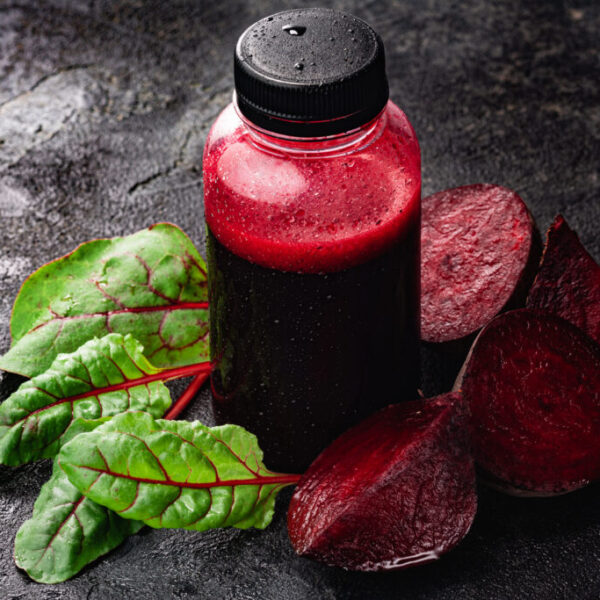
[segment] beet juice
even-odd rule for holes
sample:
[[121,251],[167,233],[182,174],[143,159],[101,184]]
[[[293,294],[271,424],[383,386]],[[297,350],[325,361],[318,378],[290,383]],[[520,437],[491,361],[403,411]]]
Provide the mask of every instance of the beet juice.
[[236,94],[212,126],[204,152],[204,184],[209,276],[213,406],[218,423],[239,423],[257,435],[269,469],[303,470],[330,441],[356,422],[384,405],[415,397],[419,379],[419,292],[420,154],[416,136],[404,113],[389,100],[382,40],[366,23],[350,15],[320,8],[281,12],[252,25],[240,38],[234,55]]

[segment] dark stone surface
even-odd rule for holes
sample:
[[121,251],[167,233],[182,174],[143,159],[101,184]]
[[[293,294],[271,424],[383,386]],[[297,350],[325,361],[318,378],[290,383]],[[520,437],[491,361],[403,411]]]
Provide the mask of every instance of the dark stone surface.
[[[238,34],[258,17],[305,2],[181,1],[3,0],[0,11],[0,352],[9,347],[8,314],[21,281],[31,270],[90,238],[130,233],[156,221],[169,220],[181,225],[202,249],[204,240],[200,154],[210,123],[231,98],[231,53]],[[510,186],[523,195],[543,230],[561,210],[595,257],[600,259],[600,205],[598,163],[600,152],[600,5],[596,2],[406,0],[402,2],[321,2],[347,10],[370,21],[382,33],[387,50],[392,96],[409,115],[422,144],[424,194],[455,185],[486,181]],[[145,530],[67,583],[53,586],[35,584],[13,566],[11,549],[17,528],[29,515],[38,490],[51,471],[47,462],[14,469],[0,467],[0,598],[193,598],[272,599],[404,598],[417,599],[600,598],[600,489],[596,486],[567,496],[546,500],[519,500],[482,489],[479,512],[471,533],[456,550],[433,565],[401,573],[380,575],[350,574],[295,557],[287,539],[284,511],[290,492],[281,496],[274,524],[265,531],[220,530],[206,533]],[[187,418],[207,416],[205,390]],[[0,384],[3,398],[16,380],[6,376]],[[425,389],[440,387],[430,376]]]

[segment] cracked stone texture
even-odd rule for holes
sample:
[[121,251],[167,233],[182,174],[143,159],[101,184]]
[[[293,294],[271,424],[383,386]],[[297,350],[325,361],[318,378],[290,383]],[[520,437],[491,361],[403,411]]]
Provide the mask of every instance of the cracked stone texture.
[[[305,2],[254,0],[203,1],[3,0],[0,9],[0,352],[9,348],[9,311],[21,282],[34,268],[91,238],[126,234],[163,219],[179,224],[202,249],[204,241],[200,153],[211,122],[230,99],[232,86],[231,54],[237,36],[258,17]],[[598,60],[600,4],[592,2],[406,0],[402,1],[324,1],[320,4],[349,10],[374,24],[386,43],[392,97],[408,113],[423,146],[423,194],[457,185],[485,181],[513,187],[527,202],[543,231],[560,210],[595,257],[600,259],[600,210],[598,166],[600,151],[600,64]],[[478,514],[471,532],[457,549],[436,563],[410,571],[382,575],[347,573],[294,556],[286,535],[285,510],[291,492],[282,493],[273,525],[266,531],[219,530],[205,533],[145,530],[70,581],[53,587],[35,584],[12,564],[12,543],[18,527],[29,516],[38,490],[51,472],[47,461],[14,469],[0,467],[0,598],[120,598],[327,599],[404,598],[417,599],[600,598],[600,490],[598,486],[551,500],[519,500],[482,489]],[[210,420],[205,389],[185,417]],[[19,383],[14,376],[0,378],[1,399]],[[429,373],[424,381],[427,392],[440,390],[442,381]]]

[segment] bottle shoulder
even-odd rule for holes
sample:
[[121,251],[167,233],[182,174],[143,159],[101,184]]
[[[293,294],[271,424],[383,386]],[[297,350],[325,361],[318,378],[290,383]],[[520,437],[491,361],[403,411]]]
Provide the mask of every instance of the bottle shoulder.
[[416,134],[404,112],[396,105],[389,100],[384,110],[375,121],[365,127],[363,131],[350,132],[347,136],[330,136],[334,139],[317,138],[306,141],[295,138],[293,142],[273,137],[270,141],[259,135],[254,135],[240,117],[233,102],[226,106],[217,117],[208,134],[204,149],[204,160],[224,146],[235,145],[237,150],[244,144],[258,154],[275,154],[289,160],[311,160],[326,159],[330,161],[341,160],[350,155],[359,155],[365,153],[371,155],[384,154],[394,150],[395,142],[399,142],[404,149],[403,154],[410,153],[410,160],[415,156],[420,157],[420,151]]

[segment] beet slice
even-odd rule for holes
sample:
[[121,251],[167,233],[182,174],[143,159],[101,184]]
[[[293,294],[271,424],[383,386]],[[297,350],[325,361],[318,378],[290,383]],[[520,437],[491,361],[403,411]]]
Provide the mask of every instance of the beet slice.
[[495,487],[516,495],[553,495],[575,490],[600,477],[600,346],[576,327],[559,317],[526,309],[521,309],[502,314],[484,328],[477,338],[454,388],[461,389],[471,409],[475,460]]
[[577,235],[569,226],[562,216],[558,215],[547,233],[547,239],[539,271],[529,293],[526,307],[547,311],[562,317],[583,330],[600,344],[600,267],[582,245]]
[[433,560],[456,545],[468,532],[476,512],[475,473],[469,446],[468,415],[460,394],[450,393],[430,400],[409,401],[383,409],[342,435],[320,454],[301,479],[293,494],[288,513],[288,530],[292,544],[297,553],[345,569],[368,571],[399,569]]
[[533,219],[522,199],[512,190],[492,184],[475,184],[439,192],[424,199],[422,205],[421,271],[421,336],[424,341],[461,348],[463,359],[473,335],[501,311],[522,306],[538,265],[541,252],[541,241]]

